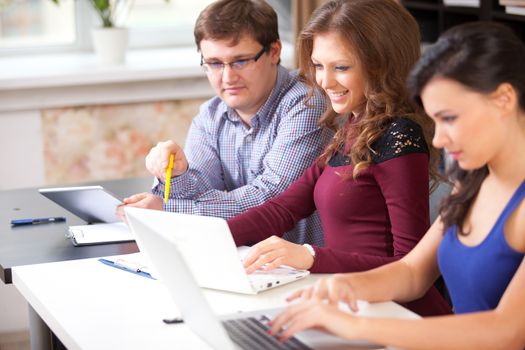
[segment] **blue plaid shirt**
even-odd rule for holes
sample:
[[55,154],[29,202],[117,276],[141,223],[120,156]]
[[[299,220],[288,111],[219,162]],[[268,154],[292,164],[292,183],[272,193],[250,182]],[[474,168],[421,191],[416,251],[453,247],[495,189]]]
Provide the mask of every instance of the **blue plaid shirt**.
[[[306,106],[307,87],[298,80],[296,75],[279,66],[276,84],[268,99],[251,120],[251,128],[246,126],[235,111],[227,106],[219,97],[214,97],[201,106],[199,114],[194,118],[187,137],[185,152],[189,165],[189,170],[180,176],[172,178],[169,202],[163,206],[166,211],[230,218],[260,204],[284,191],[310,166],[332,136],[331,132],[318,126],[318,120],[326,107],[325,99],[319,94],[315,95]],[[322,246],[323,240],[321,227],[317,212],[310,217],[300,221],[293,230],[285,234],[284,238],[297,243],[310,243]],[[163,197],[164,183],[156,179],[152,190],[154,194]]]

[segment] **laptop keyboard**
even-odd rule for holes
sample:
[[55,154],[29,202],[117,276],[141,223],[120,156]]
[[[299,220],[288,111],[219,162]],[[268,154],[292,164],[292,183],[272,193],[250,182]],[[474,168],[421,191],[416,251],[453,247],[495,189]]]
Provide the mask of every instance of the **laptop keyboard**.
[[291,338],[285,342],[281,342],[276,338],[267,333],[268,329],[267,322],[270,320],[264,316],[257,318],[253,317],[247,318],[235,319],[223,321],[223,324],[231,339],[239,346],[243,349],[258,350],[283,349],[287,350],[304,349],[311,349],[294,337]]

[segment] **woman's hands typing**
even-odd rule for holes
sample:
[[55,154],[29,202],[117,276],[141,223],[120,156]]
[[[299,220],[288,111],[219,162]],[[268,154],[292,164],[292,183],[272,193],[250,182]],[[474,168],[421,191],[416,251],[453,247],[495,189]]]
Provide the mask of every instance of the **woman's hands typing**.
[[314,258],[306,247],[290,242],[276,236],[271,237],[258,243],[251,248],[244,260],[244,265],[246,269],[247,273],[251,273],[261,268],[268,270],[274,269],[282,265],[286,265],[298,269],[305,270],[310,268],[313,264]]
[[299,300],[290,306],[273,320],[272,319],[270,333],[276,336],[282,341],[284,341],[300,331],[313,328],[320,329],[339,336],[348,338],[352,338],[353,333],[352,331],[359,320],[346,312],[340,310],[338,306],[340,301],[347,303],[353,312],[357,312],[357,299],[355,291],[352,287],[348,274],[337,274],[329,278],[322,279],[312,286],[299,291],[288,297],[287,301]]

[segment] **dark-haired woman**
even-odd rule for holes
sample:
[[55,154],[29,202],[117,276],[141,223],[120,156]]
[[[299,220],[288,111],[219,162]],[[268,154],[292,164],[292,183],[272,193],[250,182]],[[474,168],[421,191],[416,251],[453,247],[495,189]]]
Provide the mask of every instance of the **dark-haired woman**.
[[[434,46],[428,49],[411,74],[409,84],[414,97],[437,124],[433,141],[435,147],[444,148],[455,161],[451,173],[456,188],[442,205],[439,217],[419,244],[401,260],[367,272],[336,275],[293,295],[288,299],[303,298],[302,302],[290,307],[273,321],[273,333],[284,327],[283,339],[305,328],[319,327],[346,338],[365,339],[405,349],[525,349],[525,260],[525,143],[525,71],[522,63],[525,58],[525,46],[509,29],[499,24],[473,23],[456,27],[444,34]],[[355,318],[338,310],[334,305],[342,299],[356,309],[356,300],[380,301],[391,300],[406,301],[416,298],[426,291],[441,272],[450,292],[456,315],[429,318],[421,320],[404,320]]]
[[[267,270],[283,264],[318,273],[351,272],[368,270],[400,259],[415,246],[429,226],[429,170],[434,169],[434,150],[426,141],[425,134],[431,132],[431,121],[416,112],[405,85],[406,77],[420,55],[419,33],[416,20],[395,0],[334,0],[328,2],[315,11],[299,38],[300,72],[312,88],[321,88],[330,102],[328,109],[321,118],[321,124],[336,131],[335,137],[322,156],[283,194],[228,221],[237,245],[254,245],[245,261],[246,271],[251,272],[264,265]],[[294,244],[280,237],[301,219],[312,214],[316,209],[323,223],[324,247]],[[427,295],[407,306],[419,314],[428,315],[450,313],[450,308],[433,288]]]

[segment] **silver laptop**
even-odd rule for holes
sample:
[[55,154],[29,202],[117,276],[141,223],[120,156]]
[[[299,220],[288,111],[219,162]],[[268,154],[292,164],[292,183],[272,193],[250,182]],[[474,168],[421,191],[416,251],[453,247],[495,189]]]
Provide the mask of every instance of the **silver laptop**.
[[317,331],[311,330],[303,332],[285,343],[281,343],[267,333],[266,321],[280,310],[273,310],[244,313],[239,313],[219,319],[213,312],[201,291],[181,251],[181,247],[170,231],[154,229],[150,226],[157,215],[148,215],[142,210],[134,208],[125,208],[130,227],[136,236],[137,243],[142,253],[146,255],[180,311],[184,322],[192,331],[213,348],[222,350],[235,349],[248,349],[252,350],[265,349],[377,349],[383,347],[363,342],[352,342]]
[[261,270],[247,275],[228,226],[224,219],[218,218],[126,207],[125,211],[130,223],[139,220],[147,226],[144,230],[165,235],[175,243],[187,263],[199,286],[209,288],[236,292],[246,294],[253,294],[298,280],[307,276],[310,272],[302,270],[298,270],[283,266],[270,271]]

